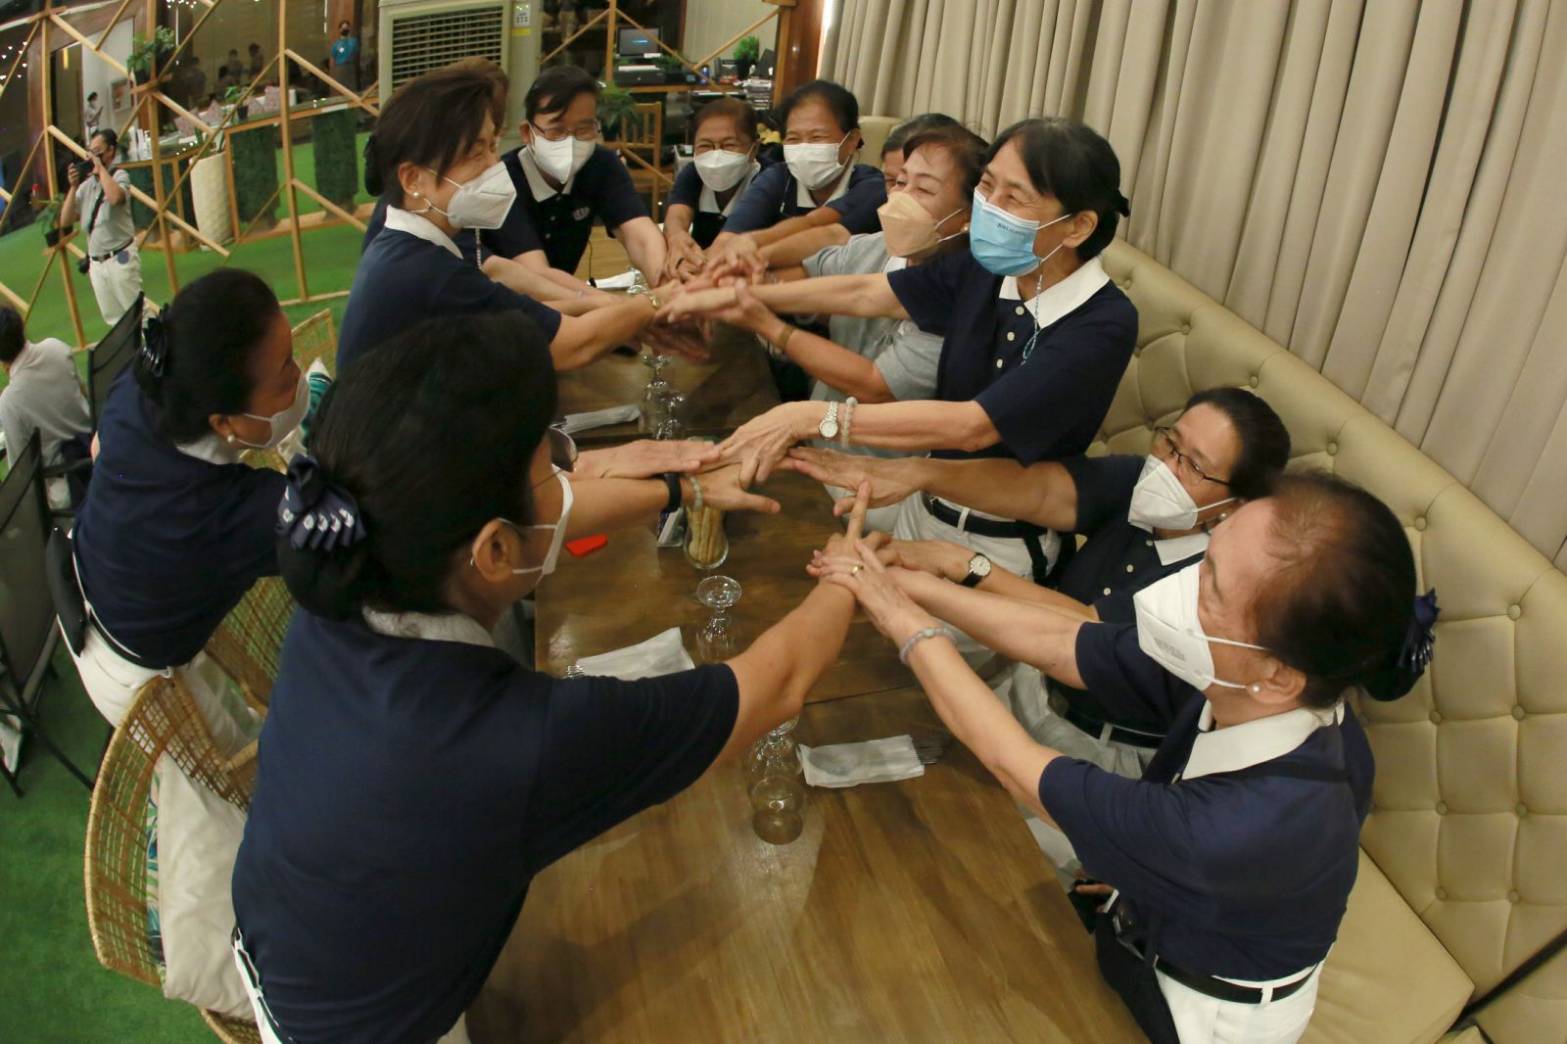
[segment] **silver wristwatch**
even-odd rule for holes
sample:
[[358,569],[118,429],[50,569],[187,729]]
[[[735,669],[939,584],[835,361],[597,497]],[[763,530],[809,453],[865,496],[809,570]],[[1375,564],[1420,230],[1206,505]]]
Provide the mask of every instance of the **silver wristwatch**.
[[818,432],[823,439],[831,441],[837,437],[839,429],[838,417],[839,405],[837,401],[830,401],[827,405],[826,413],[818,428]]
[[992,566],[991,560],[981,553],[975,553],[969,561],[967,574],[961,582],[963,586],[971,588],[975,587],[991,574]]

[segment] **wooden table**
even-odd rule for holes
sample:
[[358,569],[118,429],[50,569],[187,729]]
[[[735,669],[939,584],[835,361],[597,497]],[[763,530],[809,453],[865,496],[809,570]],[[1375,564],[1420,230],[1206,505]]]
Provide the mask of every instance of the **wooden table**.
[[[610,533],[608,547],[579,560],[567,556],[560,569],[542,583],[537,597],[536,660],[540,669],[557,676],[580,657],[614,650],[646,639],[676,624],[682,627],[686,649],[696,656],[696,635],[709,611],[695,600],[694,590],[706,573],[691,566],[680,548],[658,549],[651,525]],[[823,546],[829,535],[843,528],[831,512],[831,501],[819,484],[792,472],[780,472],[759,490],[779,501],[783,509],[779,515],[731,513],[724,520],[730,543],[730,556],[716,572],[733,577],[742,584],[742,599],[732,613],[743,647],[804,599],[815,581],[803,572],[812,551]],[[820,680],[807,699],[825,700],[911,685],[913,675],[897,661],[896,650],[863,618],[855,619],[839,660]]]
[[[659,1042],[1128,1041],[1141,1039],[1127,1012],[1097,976],[1091,944],[1011,800],[968,752],[956,746],[919,779],[836,791],[810,790],[804,835],[778,848],[756,839],[738,765],[718,765],[686,793],[623,824],[537,876],[517,927],[468,1018],[475,1044],[521,1041]],[[799,732],[807,744],[936,731],[940,724],[917,689],[901,689],[807,708]]]
[[[681,414],[689,436],[718,436],[729,432],[779,402],[764,350],[752,335],[728,326],[719,326],[710,345],[712,359],[705,364],[672,357],[665,370],[665,378],[686,400]],[[640,405],[652,371],[635,356],[612,353],[583,368],[560,374],[558,411],[561,415],[623,405]],[[641,436],[637,421],[582,432],[577,440],[587,446]]]

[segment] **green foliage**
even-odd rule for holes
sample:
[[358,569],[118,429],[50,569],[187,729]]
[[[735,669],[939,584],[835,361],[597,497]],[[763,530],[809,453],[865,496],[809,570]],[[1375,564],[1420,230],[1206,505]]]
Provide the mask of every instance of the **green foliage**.
[[222,99],[222,103],[228,105],[234,105],[238,103],[245,94],[244,88],[238,85],[231,85],[226,89]]
[[39,228],[41,234],[48,240],[56,229],[58,222],[60,210],[63,204],[63,199],[52,199],[40,210],[34,222]]
[[757,61],[760,55],[760,41],[755,35],[749,35],[742,38],[737,42],[733,55],[736,60],[752,62]]
[[625,89],[610,83],[603,88],[598,109],[599,118],[604,127],[606,137],[614,137],[626,121],[635,117],[636,103],[634,96]]
[[312,145],[315,162],[315,188],[327,199],[347,209],[352,209],[359,179],[356,150],[356,113],[352,108],[315,117],[312,123]]
[[127,68],[141,83],[152,76],[157,61],[172,52],[177,42],[172,30],[167,27],[158,27],[150,40],[139,36],[133,36],[131,52],[126,63]]
[[275,223],[278,205],[275,194],[279,184],[277,169],[277,151],[280,146],[280,136],[277,128],[269,126],[240,133],[231,133],[227,136],[233,166],[235,191],[240,227],[245,228],[253,221],[264,204],[269,206],[264,215],[255,225],[255,230],[262,230]]

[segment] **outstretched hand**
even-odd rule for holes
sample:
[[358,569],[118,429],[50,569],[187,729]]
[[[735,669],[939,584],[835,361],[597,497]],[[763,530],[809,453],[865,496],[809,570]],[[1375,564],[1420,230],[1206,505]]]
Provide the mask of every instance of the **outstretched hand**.
[[[900,476],[903,461],[893,458],[879,458],[797,445],[779,465],[783,469],[795,471],[823,484],[853,490],[864,480],[870,483],[870,507],[882,507],[897,503],[917,491],[917,487]],[[835,514],[842,515],[852,510],[853,497],[844,497],[835,502]]]
[[741,462],[746,482],[765,482],[793,445],[815,428],[811,418],[821,410],[821,403],[807,401],[783,403],[753,418],[730,435],[721,445],[723,459]]
[[820,559],[819,574],[824,581],[842,586],[851,591],[872,622],[882,634],[900,645],[917,631],[937,625],[935,619],[915,603],[900,585],[901,568],[883,566],[874,549],[863,539],[852,543],[852,553],[828,553]]

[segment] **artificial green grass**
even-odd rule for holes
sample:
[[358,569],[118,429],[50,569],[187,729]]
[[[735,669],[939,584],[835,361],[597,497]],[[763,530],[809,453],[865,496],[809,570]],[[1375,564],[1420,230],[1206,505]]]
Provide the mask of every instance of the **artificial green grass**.
[[[194,1007],[164,998],[158,989],[109,971],[97,962],[88,932],[84,899],[83,856],[89,793],[39,743],[26,743],[19,778],[25,795],[20,799],[0,785],[0,938],[5,942],[0,984],[0,1040],[45,1044],[96,1044],[100,1042],[153,1042],[173,1044],[214,1040]],[[84,693],[68,655],[61,648],[55,658],[56,677],[46,682],[42,705],[43,727],[82,770],[92,777],[109,729]]]

